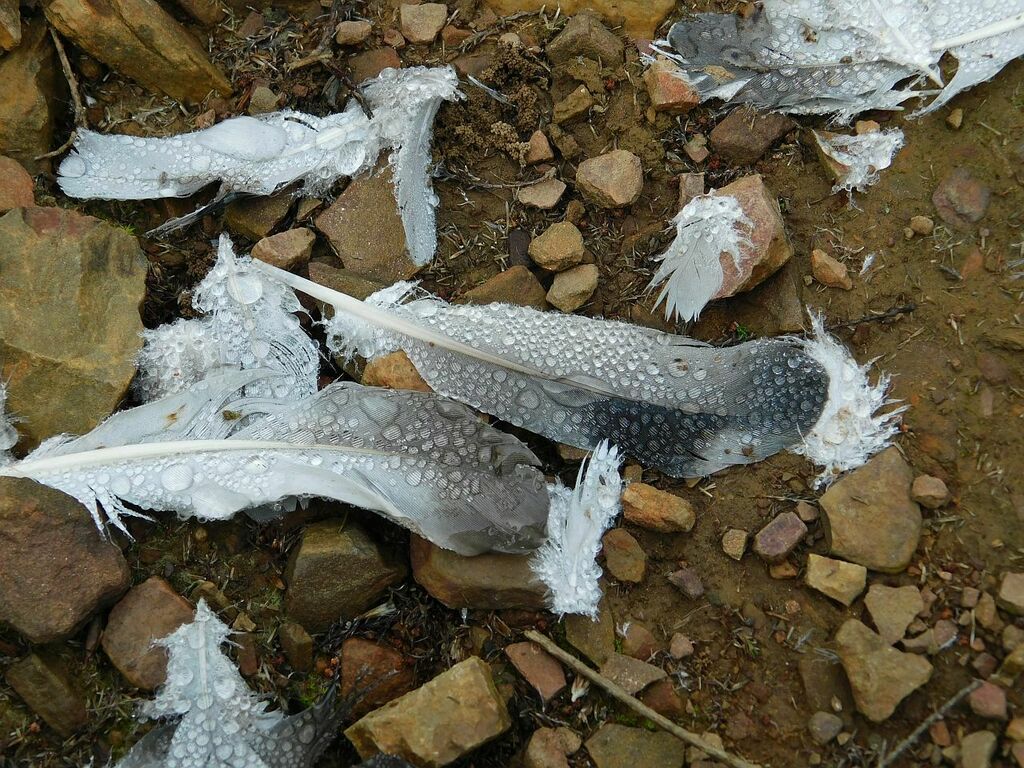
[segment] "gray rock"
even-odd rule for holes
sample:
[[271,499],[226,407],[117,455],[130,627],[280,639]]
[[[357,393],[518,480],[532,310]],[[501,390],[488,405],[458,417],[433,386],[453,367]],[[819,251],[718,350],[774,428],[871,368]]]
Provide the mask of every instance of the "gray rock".
[[813,714],[808,722],[808,727],[812,740],[819,745],[825,745],[832,741],[839,733],[842,729],[843,725],[842,719],[833,713],[824,711],[818,711]]
[[807,533],[807,527],[794,512],[785,512],[777,516],[754,536],[753,551],[768,563],[777,563],[783,561],[801,541]]
[[983,218],[987,210],[991,196],[991,190],[964,168],[956,167],[945,176],[932,195],[932,201],[943,221],[957,229],[966,230]]
[[646,662],[616,652],[610,654],[601,666],[601,673],[609,679],[631,694],[637,693],[655,681],[665,678],[666,674],[664,670]]
[[84,727],[88,721],[85,698],[61,661],[55,656],[45,653],[35,653],[12,664],[6,671],[6,681],[32,710],[62,737],[70,736]]

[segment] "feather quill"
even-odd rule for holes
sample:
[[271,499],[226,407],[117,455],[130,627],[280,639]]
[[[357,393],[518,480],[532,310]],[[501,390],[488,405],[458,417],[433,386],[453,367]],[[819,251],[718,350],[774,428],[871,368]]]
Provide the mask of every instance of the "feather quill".
[[723,262],[731,260],[733,271],[738,270],[741,256],[741,249],[749,245],[749,234],[753,226],[735,197],[711,194],[695,197],[672,219],[677,235],[665,252],[654,258],[661,263],[649,285],[648,291],[664,283],[656,304],[665,303],[666,319],[677,315],[687,322],[696,319],[706,304],[718,295],[722,287],[725,274]]
[[[997,74],[1008,62],[1024,54],[1024,0],[997,3],[986,0],[873,0],[851,4],[838,0],[765,0],[760,9],[746,19],[732,14],[702,14],[675,24],[658,50],[681,65],[681,76],[698,91],[702,99],[718,98],[793,113],[833,113],[843,119],[868,109],[898,109],[904,101],[918,96],[935,97],[916,114],[933,111],[964,90]],[[947,53],[958,59],[957,74],[943,86],[937,62]],[[918,89],[926,80],[938,86]]]
[[[418,291],[410,284],[399,284],[361,301],[262,263],[260,267],[295,289],[333,306],[336,314],[327,323],[329,346],[338,353],[375,357],[401,348],[434,391],[556,441],[591,450],[606,439],[643,464],[676,476],[702,476],[731,465],[751,463],[799,444],[829,417],[830,375],[817,347],[794,337],[755,341],[720,349],[696,341],[619,322],[542,312],[512,305],[452,305]],[[858,384],[884,394],[884,382],[872,388],[859,368]],[[818,464],[830,460],[809,449],[805,454]],[[857,366],[842,348],[839,358]]]
[[21,461],[0,468],[0,475],[27,477],[70,494],[91,510],[99,526],[98,505],[112,523],[123,529],[122,516],[136,514],[132,508],[174,511],[186,518],[224,519],[239,511],[296,497],[322,496],[376,511],[440,546],[467,555],[488,551],[520,552],[534,549],[541,541],[549,503],[536,457],[519,441],[484,424],[469,409],[430,394],[369,388],[338,382],[312,396],[296,402],[237,394],[264,372],[250,370],[206,379],[185,392],[117,414],[91,433],[75,440],[49,441]]
[[881,171],[889,167],[895,155],[903,145],[904,135],[899,128],[856,135],[824,134],[817,131],[812,131],[817,146],[824,155],[833,161],[833,167],[839,171],[839,177],[832,190],[833,193],[844,191],[851,192],[855,190],[863,192],[866,188],[879,180]]
[[334,706],[334,688],[315,706],[289,717],[280,711],[271,711],[247,686],[238,671],[221,649],[231,632],[201,599],[197,604],[193,620],[154,644],[168,651],[167,679],[153,700],[143,703],[139,714],[144,718],[174,720],[156,727],[137,743],[114,768],[193,768],[197,766],[231,766],[235,768],[311,768],[336,735],[341,713]]

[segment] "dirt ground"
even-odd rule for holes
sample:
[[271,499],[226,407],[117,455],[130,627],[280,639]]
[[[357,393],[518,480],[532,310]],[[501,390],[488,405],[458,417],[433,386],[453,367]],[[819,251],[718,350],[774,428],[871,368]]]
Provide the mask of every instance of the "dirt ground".
[[[953,612],[964,586],[989,588],[1004,569],[1020,570],[1024,556],[1024,360],[1018,340],[1024,323],[1024,282],[1009,265],[1024,257],[1024,167],[1012,152],[1024,139],[1024,60],[953,101],[965,114],[960,130],[947,125],[948,108],[916,121],[898,113],[868,116],[904,130],[907,143],[876,186],[852,199],[835,194],[811,146],[809,129],[825,122],[807,118],[754,167],[778,197],[795,253],[792,266],[772,280],[795,279],[804,305],[823,315],[858,358],[893,376],[893,395],[909,406],[898,445],[916,471],[939,475],[952,489],[956,504],[926,519],[926,531],[909,571],[883,581],[929,587],[939,596],[935,610]],[[756,465],[726,470],[693,486],[645,470],[643,480],[688,498],[699,511],[693,534],[666,535],[630,528],[648,554],[648,579],[635,589],[607,583],[616,623],[642,622],[663,642],[679,631],[695,641],[696,655],[670,665],[687,696],[684,728],[721,733],[728,747],[767,766],[868,766],[972,678],[970,632],[950,651],[934,656],[934,677],[880,726],[844,710],[849,741],[822,748],[808,741],[806,723],[813,710],[797,667],[801,657],[831,658],[829,640],[845,618],[863,615],[862,603],[843,610],[794,579],[777,581],[754,555],[736,563],[722,553],[719,537],[728,526],[757,530],[776,512],[819,495],[810,486],[815,470],[799,456],[780,455]],[[518,228],[533,234],[565,215],[564,203],[546,215],[515,203],[515,186],[538,176],[507,153],[550,116],[551,104],[584,81],[602,87],[603,109],[570,129],[583,159],[614,147],[628,148],[643,159],[646,183],[639,203],[620,213],[588,208],[579,227],[601,275],[598,292],[580,312],[666,327],[643,290],[652,272],[651,257],[667,243],[664,227],[677,208],[679,174],[704,169],[710,188],[750,171],[713,158],[698,170],[681,150],[687,136],[709,129],[726,112],[713,103],[680,118],[648,118],[640,64],[634,48],[624,69],[551,70],[542,57],[499,52],[485,81],[517,104],[507,108],[467,84],[468,102],[443,107],[437,129],[440,255],[421,277],[439,295],[455,298],[513,263],[507,233]],[[185,594],[200,580],[213,581],[260,625],[261,672],[250,683],[287,708],[308,705],[327,684],[322,677],[282,676],[273,625],[280,615],[283,564],[306,515],[269,525],[180,523],[163,515],[157,524],[135,526],[136,542],[126,543],[135,581],[159,573]],[[14,766],[78,766],[120,755],[141,733],[132,715],[140,697],[126,686],[85,633],[62,649],[89,690],[93,721],[88,732],[60,744],[0,682],[0,723],[13,734],[0,764]],[[394,592],[395,613],[335,628],[317,648],[326,663],[347,636],[378,638],[415,658],[418,677],[423,682],[468,653],[472,627],[483,627],[492,638],[483,652],[500,661],[500,647],[531,625],[560,636],[553,616],[470,611],[466,617],[435,602],[411,581]],[[317,64],[287,75],[282,64],[298,47],[312,51],[323,32],[325,10],[301,17],[266,11],[268,36],[243,43],[221,28],[214,58],[232,74],[239,100],[211,106],[223,115],[242,111],[249,86],[262,80],[297,109],[324,114],[348,94]],[[641,724],[628,711],[595,693],[572,705],[564,696],[542,712],[523,681],[509,671],[514,729],[503,738],[461,760],[460,767],[504,768],[538,725],[569,724],[586,736],[604,720]],[[211,262],[210,231],[195,227],[166,241],[143,242],[153,266],[145,318],[151,326],[182,314],[183,294]],[[95,124],[105,130],[155,134],[190,129],[211,104],[185,113],[113,75],[84,85],[103,105]],[[903,233],[913,215],[936,216],[931,196],[940,180],[956,167],[965,167],[993,191],[988,213],[976,228],[958,233],[939,223],[931,236],[906,239]],[[713,306],[692,333],[723,344],[774,332],[755,295]],[[45,182],[38,196],[142,231],[193,204],[75,204]],[[825,248],[848,265],[855,284],[849,292],[804,282],[815,247]],[[531,14],[501,26],[542,47],[563,23]],[[663,577],[683,561],[699,570],[707,592],[702,600],[688,600]],[[544,440],[520,433],[547,463],[546,471],[571,479],[577,469]],[[459,55],[438,46],[400,50],[404,63],[442,63]],[[358,13],[374,21],[374,36],[395,23],[395,6],[375,2]],[[985,380],[977,360],[981,353],[995,354],[1010,370],[1003,381]],[[954,733],[978,730],[984,723],[960,706],[946,719]],[[322,764],[343,767],[356,757],[344,738],[338,738]],[[366,524],[399,547],[406,534],[368,515]],[[0,653],[16,657],[25,645],[14,633],[0,633]],[[821,529],[814,525],[801,550],[824,552]],[[570,183],[576,164],[559,156],[556,174]],[[472,47],[473,53],[496,53],[494,33]],[[914,308],[883,321],[857,322],[908,305]],[[473,19],[474,0],[463,0],[455,5]],[[590,765],[584,749],[571,759],[577,768]],[[1010,692],[1011,706],[1024,706],[1020,689]],[[491,130],[498,121],[512,126],[512,133]],[[224,27],[236,26],[246,14],[241,10]],[[909,753],[902,766],[925,764]],[[322,242],[314,258],[331,258]]]

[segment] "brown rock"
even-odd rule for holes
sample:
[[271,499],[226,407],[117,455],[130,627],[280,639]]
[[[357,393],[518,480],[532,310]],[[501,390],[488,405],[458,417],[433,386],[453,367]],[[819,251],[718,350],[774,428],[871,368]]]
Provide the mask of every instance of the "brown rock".
[[323,632],[338,620],[350,620],[371,607],[388,588],[403,581],[406,575],[406,566],[385,554],[359,524],[329,519],[307,526],[300,542],[292,551],[285,574],[287,589],[284,602],[285,613],[311,633]]
[[298,269],[306,265],[310,258],[315,240],[315,235],[309,228],[295,228],[263,239],[256,243],[251,252],[252,257],[285,270],[293,270]]
[[665,533],[688,532],[694,527],[696,518],[692,504],[685,499],[641,482],[630,484],[622,494],[623,519],[633,524],[646,529]]
[[683,659],[693,655],[694,651],[694,646],[692,640],[688,637],[680,633],[675,633],[671,639],[669,650],[670,655],[676,659]]
[[335,33],[335,40],[339,45],[348,46],[358,45],[366,40],[372,32],[372,25],[369,21],[361,20],[350,20],[341,22],[337,25]]
[[640,700],[647,706],[663,716],[673,720],[681,718],[685,713],[684,703],[670,679],[666,679],[656,681],[647,687],[640,696]]
[[493,609],[516,608],[535,610],[545,607],[546,588],[534,576],[529,565],[530,556],[495,553],[466,557],[436,546],[414,535],[410,541],[410,554],[414,579],[434,597],[451,608]]
[[308,269],[310,279],[322,285],[362,300],[366,298],[373,293],[387,286],[382,283],[365,277],[351,269],[338,269],[322,263],[314,261],[309,264]]
[[1002,577],[996,599],[999,606],[1015,616],[1024,616],[1024,572],[1005,572]]
[[268,87],[263,85],[259,85],[253,89],[249,99],[248,113],[251,115],[257,115],[264,114],[276,111],[279,107],[280,97]]
[[420,375],[415,366],[404,351],[400,350],[374,359],[366,363],[360,382],[365,386],[385,387],[395,389],[423,392],[429,392],[433,391]]
[[425,768],[440,768],[507,731],[512,723],[504,703],[495,686],[489,666],[478,657],[470,657],[419,688],[368,714],[344,732],[363,758],[380,753],[394,754]]
[[449,23],[442,29],[441,34],[442,40],[445,46],[452,48],[457,47],[462,44],[465,40],[472,36],[473,32],[470,30],[457,27]]
[[738,165],[751,165],[762,157],[771,146],[796,127],[795,123],[788,117],[779,113],[760,113],[754,108],[742,106],[734,110],[713,129],[709,135],[710,144],[716,152],[732,163]]
[[402,63],[395,49],[390,47],[382,47],[360,53],[348,58],[347,62],[353,81],[358,84],[362,83],[377,76],[383,70],[389,68],[401,68]]
[[293,190],[289,188],[267,197],[255,197],[245,198],[231,202],[225,210],[224,222],[231,231],[256,242],[265,237],[284,220],[293,204]]
[[949,503],[951,496],[944,482],[939,478],[928,475],[920,475],[914,479],[911,490],[911,496],[915,502],[928,509],[937,509]]
[[531,307],[541,310],[547,309],[546,292],[537,279],[525,266],[517,265],[502,272],[463,294],[460,300],[474,304],[505,303]]
[[70,39],[80,48],[117,71],[134,79],[144,86],[183,101],[201,102],[213,91],[226,95],[231,94],[231,84],[225,76],[209,59],[203,46],[156,3],[145,0],[48,0],[44,6],[47,19],[61,34]]
[[721,544],[724,552],[731,558],[739,562],[745,553],[749,536],[747,531],[740,529],[728,529],[722,536]]
[[804,583],[847,607],[863,592],[866,583],[867,571],[863,566],[817,555],[809,554]]
[[679,68],[673,63],[663,58],[659,58],[648,67],[643,77],[647,92],[655,112],[665,112],[671,114],[685,114],[700,103],[700,95],[681,78]]
[[17,48],[21,41],[21,21],[19,4],[18,0],[0,0],[0,49],[7,51]]
[[852,290],[853,284],[848,272],[846,265],[838,261],[821,249],[813,249],[811,255],[811,267],[814,278],[823,285],[844,290]]
[[1004,689],[990,682],[984,681],[968,695],[968,703],[974,714],[982,718],[1002,721],[1007,719],[1007,698]]
[[949,620],[938,620],[933,628],[928,629],[915,637],[902,639],[901,645],[908,653],[934,655],[947,648],[956,640],[957,634],[956,624]]
[[49,167],[46,161],[35,161],[36,157],[46,153],[52,149],[55,122],[58,118],[58,108],[66,93],[66,87],[54,47],[44,20],[38,18],[22,26],[22,42],[10,53],[0,58],[0,83],[4,84],[0,92],[0,152],[17,160],[32,174]]
[[617,653],[611,653],[601,666],[601,674],[624,689],[628,694],[635,694],[644,689],[652,683],[666,677],[665,671],[658,667],[640,660]]
[[686,762],[686,744],[664,731],[651,731],[641,728],[633,728],[612,723],[605,723],[586,741],[586,748],[597,768],[682,768]]
[[998,740],[996,734],[986,730],[971,733],[963,737],[960,744],[959,768],[989,768],[996,749]]
[[695,600],[703,596],[705,590],[701,579],[698,573],[694,568],[688,567],[684,567],[668,575],[669,582],[675,586],[690,599]]
[[679,187],[679,198],[678,209],[680,210],[693,199],[704,194],[705,182],[705,178],[703,173],[685,173],[680,175],[678,183]]
[[360,638],[348,638],[341,645],[341,696],[345,699],[352,697],[352,717],[360,717],[413,690],[417,685],[414,671],[403,654],[389,647]]
[[421,3],[419,4],[401,4],[400,9],[401,32],[408,41],[414,44],[431,44],[445,25],[448,13],[447,5],[439,3]]
[[130,684],[145,690],[152,690],[164,683],[166,676],[167,655],[164,648],[152,645],[154,641],[165,637],[182,625],[192,621],[194,610],[190,603],[176,593],[165,580],[155,576],[134,587],[111,610],[102,639],[102,647],[112,663]]
[[753,551],[768,563],[778,563],[784,560],[802,540],[807,533],[807,527],[794,512],[785,512],[777,516],[754,536]]
[[392,47],[396,49],[400,49],[406,45],[406,40],[399,30],[392,28],[387,28],[383,34],[383,41],[385,45]]
[[516,193],[517,200],[523,205],[541,210],[550,210],[557,205],[566,189],[566,185],[561,181],[555,178],[547,178],[542,181],[519,188]]
[[603,208],[620,208],[633,204],[639,197],[643,188],[643,168],[639,157],[627,150],[615,150],[596,157],[585,160],[578,166],[575,180],[577,188],[591,202]]
[[880,636],[891,645],[902,639],[911,623],[924,608],[924,603],[918,589],[914,586],[892,587],[877,583],[871,585],[865,598],[865,605]]
[[[598,61],[607,66],[614,66],[623,61],[624,49],[623,42],[605,27],[598,18],[590,13],[580,13],[569,20],[560,33],[546,45],[545,51],[548,60],[555,64],[560,64],[581,56]],[[522,0],[518,0],[516,6],[522,6]],[[567,14],[575,11],[563,9]],[[587,6],[580,4],[581,9]]]
[[605,559],[608,570],[613,577],[621,582],[636,583],[643,581],[646,569],[646,555],[636,540],[623,528],[614,528],[605,533],[602,540]]
[[297,671],[307,673],[312,670],[313,662],[314,642],[309,633],[300,625],[294,622],[286,621],[279,627],[278,636],[282,650],[291,667]]
[[911,217],[909,224],[910,229],[917,235],[926,236],[931,235],[934,230],[934,221],[929,217],[921,215]]
[[47,643],[68,638],[99,610],[114,602],[129,586],[129,568],[119,549],[99,535],[87,510],[75,499],[59,491],[27,479],[0,477],[0,621],[7,623],[33,643]]
[[207,26],[212,26],[222,21],[226,14],[224,9],[217,0],[176,0],[177,4],[188,14],[201,23]]
[[34,184],[32,178],[20,163],[10,157],[0,156],[0,213],[5,213],[14,208],[34,206]]
[[808,729],[814,742],[820,746],[826,745],[838,736],[843,727],[843,722],[841,718],[831,712],[819,711],[813,714],[808,722]]
[[602,665],[615,650],[615,621],[606,601],[602,599],[596,621],[582,615],[568,615],[564,619],[567,642],[598,666]]
[[987,210],[991,195],[991,190],[964,168],[956,167],[939,184],[932,196],[932,201],[944,222],[957,229],[966,230],[983,218]]
[[594,100],[590,92],[584,85],[580,85],[568,95],[554,104],[552,120],[557,124],[568,123],[586,114],[594,104]]
[[6,672],[6,681],[34,712],[61,736],[67,738],[84,727],[89,722],[85,698],[61,661],[51,654],[35,653],[10,665]]
[[834,483],[821,498],[822,520],[830,553],[842,559],[861,564],[870,569],[894,574],[905,569],[917,547],[922,525],[920,509],[910,496],[912,472],[896,448],[889,448],[871,459],[868,463]]
[[540,130],[536,130],[531,135],[529,141],[529,146],[525,158],[526,165],[532,165],[553,161],[555,156],[549,141],[544,132]]
[[564,672],[559,662],[539,646],[531,642],[521,642],[506,646],[504,650],[509,659],[522,676],[536,689],[545,704],[564,690],[567,684]]
[[567,222],[560,222],[551,225],[540,235],[531,241],[528,252],[530,257],[538,266],[551,271],[561,271],[579,265],[583,260],[585,253],[582,235],[577,227]]
[[523,757],[523,768],[569,768],[566,745],[565,740],[559,730],[551,728],[539,728],[532,734]]
[[625,655],[645,661],[650,659],[659,649],[659,644],[651,631],[641,623],[629,621],[622,634],[621,650]]
[[561,311],[569,313],[578,309],[589,300],[597,288],[599,277],[599,270],[597,266],[592,264],[583,264],[556,274],[551,287],[546,295],[547,302]]

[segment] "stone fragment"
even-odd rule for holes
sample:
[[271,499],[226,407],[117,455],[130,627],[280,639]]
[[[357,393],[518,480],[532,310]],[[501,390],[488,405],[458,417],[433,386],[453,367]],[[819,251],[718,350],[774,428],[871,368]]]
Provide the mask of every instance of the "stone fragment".
[[366,40],[372,32],[372,25],[369,21],[361,20],[347,20],[339,23],[336,28],[335,35],[335,40],[339,45],[348,46],[358,45]]
[[129,683],[144,690],[154,690],[166,680],[167,653],[163,648],[153,645],[154,641],[165,637],[181,626],[193,620],[194,610],[191,604],[175,592],[171,585],[161,578],[153,576],[130,590],[111,610],[102,638],[102,647],[111,662]]
[[995,598],[989,592],[983,592],[980,596],[974,612],[978,624],[984,628],[993,631],[999,631],[1003,628],[1003,623],[998,614]]
[[630,694],[635,694],[642,690],[655,681],[666,677],[665,671],[661,668],[640,660],[613,651],[601,666],[601,674],[608,678]]
[[360,382],[364,385],[422,392],[429,392],[433,391],[420,375],[415,366],[403,350],[397,351],[371,360],[365,365]]
[[892,447],[875,456],[863,466],[834,483],[821,498],[822,520],[830,554],[877,571],[896,573],[905,569],[914,553],[921,533],[922,519],[919,507],[910,497],[912,472],[898,450]]
[[585,115],[594,104],[594,100],[590,92],[584,85],[580,85],[568,95],[554,104],[552,120],[557,124],[567,123]]
[[325,235],[346,268],[387,285],[409,278],[419,270],[407,254],[405,233],[394,194],[391,169],[387,168],[352,181],[349,185],[328,209],[316,217],[315,223],[318,230]]
[[410,556],[414,578],[427,592],[450,608],[465,608],[490,610],[512,608],[533,610],[542,609],[545,605],[546,588],[537,580],[529,566],[530,555],[491,553],[468,557],[440,548],[414,535],[410,541]]
[[911,653],[934,655],[948,647],[957,639],[957,628],[955,623],[949,620],[944,619],[936,622],[935,626],[912,638],[904,638],[901,644],[905,650]]
[[397,52],[393,47],[386,46],[380,48],[376,48],[348,57],[347,62],[352,80],[357,84],[362,83],[377,76],[383,70],[389,68],[400,68],[402,64]]
[[474,34],[471,30],[458,27],[448,23],[441,31],[441,37],[444,45],[450,48],[457,47]]
[[463,294],[460,300],[474,304],[505,303],[531,307],[540,310],[547,309],[546,292],[534,274],[524,266],[516,265],[502,272]]
[[147,87],[182,101],[200,102],[213,92],[229,96],[232,90],[229,80],[210,60],[203,46],[157,4],[143,0],[50,0],[43,6],[47,19],[58,31],[96,59]]
[[1024,671],[1024,643],[1015,647],[1004,659],[998,670],[997,674],[992,677],[992,681],[1005,687],[1011,687],[1016,685],[1018,679]]
[[[579,749],[579,737],[566,728],[539,728],[532,735],[523,756],[523,768],[569,768],[568,756]],[[575,745],[577,749],[570,749]]]
[[563,312],[572,313],[588,302],[597,288],[600,274],[597,266],[592,264],[583,264],[555,274],[551,287],[546,294],[546,301]]
[[555,156],[549,141],[544,132],[540,130],[535,130],[529,139],[529,146],[525,158],[526,165],[532,165],[553,161]]
[[281,97],[265,85],[259,85],[253,89],[249,99],[248,113],[255,116],[277,111]]
[[596,157],[585,160],[578,165],[575,182],[577,187],[586,199],[601,208],[621,208],[633,204],[639,197],[643,188],[643,168],[639,157],[626,150],[617,149]]
[[557,205],[566,189],[565,183],[555,178],[547,178],[539,182],[519,188],[516,193],[517,200],[523,205],[541,210],[551,210]]
[[871,585],[865,598],[865,605],[880,636],[889,644],[893,644],[902,639],[911,623],[924,608],[924,603],[918,589],[914,586],[892,587],[877,583]]
[[884,639],[855,619],[849,619],[840,628],[836,636],[837,651],[848,678],[858,710],[874,723],[882,722],[892,715],[900,701],[927,682],[932,674],[932,665],[921,657],[899,651],[889,646]]
[[[699,164],[704,163],[710,156],[710,151],[707,147],[707,138],[701,134],[696,134],[688,140],[684,146],[684,151],[693,162]],[[681,207],[686,204],[683,203],[679,206]]]
[[34,185],[33,180],[22,165],[10,157],[0,156],[0,213],[5,213],[14,208],[34,206]]
[[934,230],[934,221],[929,216],[917,215],[911,218],[909,224],[910,229],[917,235],[926,236],[931,235]]
[[330,288],[362,300],[386,286],[382,283],[363,276],[353,270],[347,269],[339,269],[317,261],[312,261],[308,266],[308,270],[310,279]]
[[739,562],[745,553],[749,536],[747,531],[740,529],[728,529],[722,536],[721,544],[724,552],[731,558]]
[[290,621],[286,621],[279,627],[278,636],[282,650],[288,662],[293,669],[302,673],[307,673],[312,670],[313,664],[314,643],[312,637],[300,624]]
[[624,529],[620,528],[613,528],[604,534],[602,541],[605,560],[608,570],[612,577],[621,582],[634,583],[640,583],[644,578],[646,570],[646,555],[635,538]]
[[17,48],[21,41],[21,21],[19,4],[18,0],[0,0],[0,49],[7,51]]
[[673,720],[681,718],[685,713],[685,705],[670,678],[664,678],[649,685],[639,696],[641,702],[663,716]]
[[863,592],[866,584],[867,569],[863,566],[813,554],[809,554],[804,583],[847,607]]
[[580,13],[570,19],[561,32],[546,45],[545,52],[548,60],[554,64],[560,64],[581,56],[596,60],[607,66],[615,66],[623,61],[624,45],[620,38],[608,30],[597,17],[589,13]]
[[285,219],[293,204],[293,191],[290,187],[267,197],[250,197],[232,201],[225,209],[224,222],[229,230],[250,240],[257,241],[267,236]]
[[400,5],[400,21],[402,35],[410,42],[414,44],[431,44],[445,25],[448,13],[447,5],[440,3],[429,3],[404,4]]
[[687,500],[674,494],[660,490],[642,482],[629,484],[622,495],[623,516],[626,521],[643,528],[664,533],[689,532],[694,527],[696,518],[692,504]]
[[406,576],[406,566],[386,555],[361,526],[354,522],[329,519],[307,526],[298,545],[293,549],[285,573],[286,590],[284,605],[286,615],[303,626],[309,633],[318,633],[326,630],[335,622],[354,618],[375,604],[388,588],[401,582]]
[[504,650],[510,661],[520,673],[536,690],[545,704],[564,690],[567,684],[564,672],[560,663],[535,643],[526,641],[506,646]]
[[853,285],[846,266],[820,249],[813,249],[811,255],[811,267],[814,278],[820,283],[828,287],[839,288],[845,290],[852,290]]
[[832,712],[818,711],[813,714],[808,722],[808,730],[813,741],[820,746],[828,744],[838,736],[843,727],[843,720]]
[[797,126],[794,121],[779,112],[760,113],[752,107],[742,106],[734,110],[713,129],[709,135],[709,141],[714,151],[735,165],[750,165],[758,160],[778,141]]
[[966,230],[983,218],[987,210],[991,195],[990,188],[976,178],[966,168],[958,167],[948,173],[940,183],[932,195],[932,201],[943,221],[958,230]]
[[67,738],[84,727],[89,722],[85,698],[62,662],[53,655],[41,652],[32,654],[11,664],[7,669],[5,677],[8,684],[25,702],[28,706],[62,737]]
[[1004,689],[992,682],[984,681],[968,695],[968,703],[973,713],[982,718],[1002,721],[1007,719],[1007,698]]
[[363,758],[380,753],[395,755],[424,768],[441,768],[509,730],[511,719],[495,685],[488,665],[478,657],[470,657],[419,688],[366,715],[346,730],[345,734]]
[[915,502],[928,509],[937,509],[949,503],[951,496],[947,487],[941,479],[930,475],[919,475],[914,479],[911,489],[911,496]]
[[681,209],[694,198],[704,194],[705,182],[705,178],[704,173],[686,173],[680,174],[678,182],[679,196],[678,210]]
[[990,731],[984,730],[971,733],[963,737],[960,743],[960,749],[959,768],[989,768],[997,746],[997,736]]
[[699,574],[694,568],[688,567],[684,567],[671,573],[667,577],[669,582],[675,586],[685,595],[692,600],[696,600],[703,596],[705,590]]
[[197,21],[206,26],[212,26],[222,21],[226,14],[224,9],[218,0],[176,0],[176,2],[183,10]]
[[945,123],[955,130],[959,130],[962,127],[964,114],[962,108],[955,108],[948,113]]
[[629,621],[621,634],[621,650],[625,655],[645,661],[649,660],[659,649],[659,644],[651,631],[643,625],[634,621]]
[[147,263],[134,237],[121,229],[75,211],[56,208],[18,208],[0,216],[0,372],[7,385],[7,410],[22,419],[17,424],[24,448],[32,449],[43,439],[60,433],[85,434],[110,415],[125,396],[135,372],[135,358],[141,347],[142,323],[139,310],[145,296]]
[[308,228],[296,228],[262,239],[254,245],[251,252],[252,257],[284,270],[294,270],[305,266],[309,261],[316,235]]
[[582,235],[576,226],[567,222],[560,222],[551,225],[540,235],[531,241],[528,252],[534,263],[545,269],[558,272],[582,264],[585,252]]
[[340,692],[342,699],[352,699],[352,717],[360,717],[413,690],[416,686],[415,673],[406,657],[397,650],[362,638],[345,639],[341,647],[341,679]]
[[696,90],[681,78],[679,69],[674,63],[660,57],[645,70],[643,80],[653,108],[657,112],[664,112],[670,114],[685,114],[700,103],[700,97]]
[[1015,616],[1024,616],[1024,572],[1005,572],[1002,577],[996,599],[999,606]]
[[567,642],[598,666],[602,665],[615,650],[615,620],[605,600],[601,600],[598,615],[595,620],[583,615],[569,615],[564,618],[564,623]]
[[680,633],[675,633],[670,640],[669,653],[674,659],[680,659],[687,658],[694,654],[694,646],[692,640],[688,637]]
[[0,83],[4,84],[0,92],[0,152],[20,162],[29,173],[36,173],[49,166],[45,162],[34,159],[50,151],[53,144],[54,127],[58,117],[58,106],[65,97],[66,89],[54,46],[44,20],[38,18],[22,26],[22,41],[14,50],[0,58]]
[[383,41],[385,45],[390,46],[396,49],[400,49],[406,45],[406,39],[396,28],[387,28],[383,34]]
[[586,742],[586,749],[597,768],[682,768],[686,762],[686,751],[685,744],[673,736],[663,731],[651,731],[641,728],[634,728],[612,723],[605,723]]
[[781,563],[796,547],[807,533],[807,527],[794,512],[784,512],[773,519],[754,536],[753,551],[768,563]]
[[803,501],[799,501],[797,504],[795,509],[796,513],[801,520],[806,523],[811,523],[817,521],[819,517],[819,512],[817,507],[813,504]]

